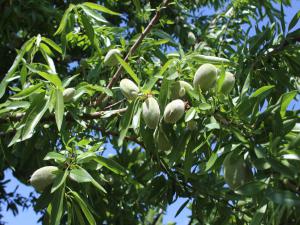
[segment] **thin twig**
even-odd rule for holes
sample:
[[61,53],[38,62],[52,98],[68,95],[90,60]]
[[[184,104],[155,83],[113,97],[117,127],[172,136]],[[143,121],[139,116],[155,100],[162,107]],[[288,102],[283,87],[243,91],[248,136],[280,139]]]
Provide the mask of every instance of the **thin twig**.
[[[160,17],[161,11],[163,9],[167,7],[170,1],[171,0],[164,0],[161,6],[156,12],[156,13],[150,22],[130,49],[127,54],[123,61],[127,62],[128,61],[130,56],[133,54],[147,34],[151,31],[152,27],[157,23]],[[123,69],[124,68],[120,65],[117,70],[116,72],[111,79],[106,87],[107,88],[111,89],[121,75],[121,73]],[[99,105],[104,100],[105,96],[105,94],[101,94],[98,99],[95,100],[94,105]]]

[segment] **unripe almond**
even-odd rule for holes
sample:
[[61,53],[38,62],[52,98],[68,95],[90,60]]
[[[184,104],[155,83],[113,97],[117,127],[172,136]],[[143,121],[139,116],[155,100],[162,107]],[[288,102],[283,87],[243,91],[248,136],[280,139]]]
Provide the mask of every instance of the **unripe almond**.
[[184,81],[178,81],[174,83],[173,86],[171,95],[173,96],[171,97],[175,99],[185,96],[186,92],[193,89],[193,87],[188,83]]
[[194,78],[193,84],[195,89],[197,90],[200,88],[202,92],[208,91],[215,83],[217,78],[217,69],[214,65],[210,64],[202,64],[196,72]]
[[118,49],[112,49],[110,50],[109,50],[104,59],[104,64],[107,66],[114,66],[118,64],[118,59],[114,56],[117,55],[121,56],[121,51]]
[[167,123],[175,123],[184,115],[185,105],[183,101],[179,99],[177,99],[172,101],[165,107],[164,114],[164,121]]
[[33,187],[38,191],[41,192],[48,186],[53,183],[53,179],[54,180],[56,176],[53,172],[57,171],[58,169],[57,167],[53,166],[47,166],[40,168],[33,173],[30,179],[30,182]]
[[128,79],[122,79],[120,82],[120,89],[123,95],[129,100],[133,100],[138,96],[139,90],[138,86],[132,81]]
[[166,151],[171,149],[172,147],[172,146],[167,136],[164,131],[160,128],[155,139],[158,149],[161,150]]
[[229,186],[232,189],[236,189],[250,181],[252,177],[252,174],[246,163],[242,157],[234,158],[232,157],[232,153],[230,153],[225,157],[224,164],[224,177],[225,181]]
[[196,38],[193,32],[188,32],[188,43],[191,45],[195,43],[196,39]]
[[232,73],[228,72],[227,73],[226,71],[225,76],[221,89],[221,92],[224,94],[229,94],[232,90],[234,86],[235,82],[235,77]]
[[66,88],[63,92],[63,96],[64,102],[68,102],[72,101],[72,100],[75,95],[76,90],[73,88]]
[[152,129],[155,129],[158,123],[159,123],[160,115],[160,109],[158,103],[155,98],[151,97],[148,97],[142,105],[142,116],[147,126]]

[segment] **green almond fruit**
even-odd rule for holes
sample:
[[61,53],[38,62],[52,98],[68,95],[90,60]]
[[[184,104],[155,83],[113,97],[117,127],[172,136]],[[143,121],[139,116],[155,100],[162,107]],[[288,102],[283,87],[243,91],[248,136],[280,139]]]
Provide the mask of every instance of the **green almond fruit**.
[[196,90],[201,89],[202,92],[205,92],[212,88],[215,83],[216,83],[217,75],[217,69],[214,65],[210,64],[207,63],[200,66],[198,70],[196,71],[193,82],[194,87]]
[[191,90],[193,90],[193,88],[188,82],[182,81],[178,81],[174,83],[172,87],[171,93],[171,97],[174,99],[180,98],[186,95],[186,91],[187,92]]
[[139,89],[137,85],[132,81],[128,79],[122,79],[120,82],[120,89],[123,95],[129,100],[133,100],[137,98],[139,93]]
[[121,51],[117,49],[112,49],[108,51],[104,59],[104,65],[109,66],[114,66],[118,64],[118,59],[114,56],[118,55],[121,56]]
[[194,33],[192,32],[188,32],[188,43],[191,45],[195,43],[196,42],[196,38]]
[[159,122],[160,118],[160,110],[159,105],[155,98],[151,96],[147,98],[142,105],[142,117],[147,126],[151,129],[155,129]]
[[230,72],[226,72],[225,75],[223,83],[221,87],[221,92],[224,94],[229,94],[232,90],[234,86],[235,82],[235,76],[231,73]]
[[179,120],[181,119],[184,114],[185,110],[185,105],[183,101],[179,99],[177,99],[172,101],[165,107],[164,114],[164,121],[167,123],[175,123]]
[[243,157],[239,156],[238,158],[234,157],[232,157],[232,153],[230,153],[225,157],[224,164],[224,177],[225,181],[229,186],[230,188],[234,190],[250,181],[253,175],[252,175],[251,171],[244,160]]
[[46,166],[41,168],[40,168],[33,173],[30,179],[30,182],[33,187],[39,192],[43,192],[46,187],[52,184],[56,176],[53,172],[58,171],[58,168],[54,166]]
[[64,102],[69,102],[73,100],[73,98],[75,95],[76,90],[73,88],[66,88],[63,92],[63,96]]

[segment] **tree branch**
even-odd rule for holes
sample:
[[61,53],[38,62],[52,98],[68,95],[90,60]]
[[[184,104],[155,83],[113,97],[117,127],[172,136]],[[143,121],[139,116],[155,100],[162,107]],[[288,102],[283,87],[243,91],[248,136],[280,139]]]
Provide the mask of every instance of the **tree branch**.
[[[100,118],[106,114],[110,114],[112,115],[122,113],[126,111],[128,109],[126,108],[121,108],[121,109],[102,111],[100,111],[92,113],[79,115],[78,118],[82,119],[83,120],[89,120],[96,119]],[[25,115],[25,113],[21,113],[14,116],[9,116],[4,118],[0,118],[0,123],[4,123],[9,121],[14,122],[20,121]],[[55,119],[55,115],[53,114],[43,118],[42,120],[45,121],[50,121]],[[73,120],[73,118],[71,114],[68,114],[65,116],[66,120]]]
[[[130,49],[127,54],[123,61],[127,62],[129,59],[129,57],[133,54],[147,34],[151,31],[152,27],[157,23],[160,17],[161,11],[163,9],[167,7],[170,1],[171,0],[164,0],[161,6],[156,12],[156,13],[150,22]],[[121,75],[123,68],[120,64],[116,72],[111,79],[106,87],[110,89],[110,87],[111,89]],[[105,94],[103,93],[98,97],[100,98],[96,99],[93,105],[95,106],[100,104],[104,99],[105,98]]]

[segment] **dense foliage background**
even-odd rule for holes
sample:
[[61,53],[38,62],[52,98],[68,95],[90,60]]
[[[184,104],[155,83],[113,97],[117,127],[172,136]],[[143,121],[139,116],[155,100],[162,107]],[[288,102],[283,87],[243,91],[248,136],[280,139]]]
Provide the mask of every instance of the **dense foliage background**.
[[[299,98],[300,52],[299,11],[290,23],[286,23],[284,7],[292,5],[289,0],[258,1],[188,0],[161,1],[133,0],[103,0],[91,2],[75,1],[18,0],[14,1],[0,0],[0,56],[1,60],[0,109],[0,194],[1,211],[7,209],[17,213],[17,206],[30,207],[43,212],[43,224],[161,224],[165,208],[179,197],[187,198],[178,213],[185,207],[191,208],[190,224],[300,224],[298,213],[300,209],[300,140],[299,109],[291,108],[291,103]],[[215,89],[203,94],[192,91],[182,98],[186,103],[185,116],[174,125],[161,122],[156,130],[149,129],[141,117],[141,105],[150,93],[158,100],[162,115],[166,104],[173,99],[173,85],[178,79],[192,83],[195,72],[203,63],[212,63],[220,70],[220,77]],[[53,185],[43,192],[41,196],[34,194],[28,199],[16,193],[7,193],[4,188],[7,182],[3,176],[5,169],[11,168],[15,177],[26,185],[33,171],[47,165],[59,166],[60,170]],[[224,159],[229,153],[243,160],[251,170],[253,175],[248,183],[234,190],[228,187],[224,179]],[[119,90],[120,77],[132,79],[141,89],[141,96],[133,101],[127,101]],[[235,74],[236,82],[234,89],[228,96],[218,92],[226,70]],[[120,50],[123,57],[118,59],[121,66],[105,66],[104,61],[106,53],[115,48]],[[164,132],[171,147],[169,151],[160,151],[157,134],[160,130]],[[71,86],[77,90],[72,102],[64,102],[62,92]],[[107,158],[105,153],[113,148],[116,153]],[[187,36],[192,31],[196,39],[191,41]],[[213,7],[209,15],[205,14],[205,7]],[[128,52],[132,53],[123,61]],[[154,16],[153,24],[148,25]],[[193,128],[189,127],[193,120]]]

